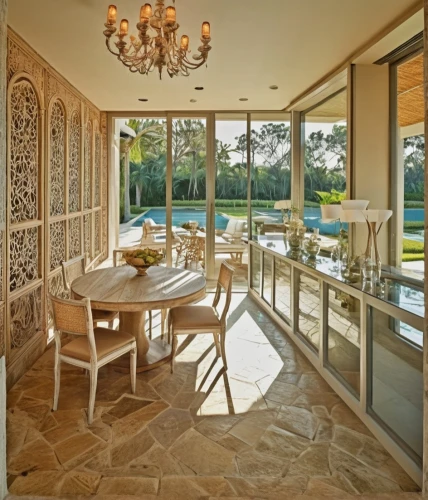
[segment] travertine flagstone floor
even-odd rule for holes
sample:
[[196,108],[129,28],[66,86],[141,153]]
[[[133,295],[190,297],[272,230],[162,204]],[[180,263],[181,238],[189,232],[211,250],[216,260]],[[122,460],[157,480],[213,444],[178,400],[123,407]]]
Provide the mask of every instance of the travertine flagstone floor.
[[99,498],[133,498],[189,500],[214,497],[281,499],[328,496],[336,499],[358,498],[418,498],[418,488],[359,420],[323,380],[289,340],[246,294],[234,294],[228,323],[227,348],[229,368],[225,373],[220,359],[216,359],[212,336],[199,336],[188,343],[178,356],[174,376],[167,365],[138,376],[137,393],[131,396],[129,377],[107,367],[100,372],[94,423],[88,427],[86,419],[89,380],[81,370],[63,364],[59,410],[51,413],[53,390],[53,349],[49,349],[8,394],[8,479],[10,494],[65,496],[95,495]]

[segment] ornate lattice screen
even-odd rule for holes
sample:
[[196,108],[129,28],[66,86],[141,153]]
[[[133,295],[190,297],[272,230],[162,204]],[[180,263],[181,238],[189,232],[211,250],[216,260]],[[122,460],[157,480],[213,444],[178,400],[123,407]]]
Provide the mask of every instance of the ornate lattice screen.
[[0,336],[0,353],[6,351],[9,383],[13,383],[45,349],[50,323],[46,297],[48,291],[57,295],[65,296],[61,273],[61,262],[83,254],[87,264],[100,255],[107,257],[107,183],[106,116],[97,109],[26,45],[12,30],[8,32],[8,158],[7,175],[9,180],[6,194],[10,201],[7,214],[0,213],[0,307],[0,331],[8,332],[4,339]]

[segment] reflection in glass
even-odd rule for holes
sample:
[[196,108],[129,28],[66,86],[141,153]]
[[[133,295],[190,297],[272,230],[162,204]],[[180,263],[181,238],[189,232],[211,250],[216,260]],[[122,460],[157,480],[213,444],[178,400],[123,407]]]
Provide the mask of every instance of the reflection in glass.
[[275,294],[274,309],[281,317],[286,322],[291,325],[291,266],[281,259],[275,258]]
[[371,372],[371,401],[369,401],[369,407],[418,457],[422,457],[423,432],[423,349],[409,343],[395,333],[396,319],[372,307],[370,309],[369,327],[371,343],[370,347],[372,355]]
[[360,391],[360,301],[336,288],[328,286],[328,339],[327,362],[347,383],[359,396]]
[[340,227],[339,221],[326,223],[321,220],[321,205],[337,203],[346,192],[347,124],[347,92],[345,88],[314,108],[304,112],[304,199],[305,203],[304,214],[304,223],[307,228],[318,228],[321,235],[338,235]]
[[216,233],[215,242],[216,246],[215,259],[215,275],[217,276],[223,259],[232,259],[232,264],[235,269],[233,284],[234,291],[246,291],[248,287],[248,256],[246,250],[243,254],[234,254],[220,253],[221,248],[227,242],[242,244],[241,238],[247,236],[247,219],[248,215],[247,204],[247,151],[242,146],[245,141],[247,130],[247,114],[245,114],[216,114],[215,133],[215,170],[216,174],[215,189],[215,227]]
[[263,297],[265,301],[270,305],[272,301],[272,272],[273,260],[272,255],[265,253],[263,255],[264,264],[263,275]]
[[261,267],[261,257],[262,255],[260,251],[251,246],[250,248],[251,262],[251,288],[260,295],[260,289]]
[[[172,202],[173,207],[172,220],[173,226],[189,228],[189,223],[196,222],[202,239],[207,225],[206,216],[206,119],[172,119],[172,145],[173,179]],[[195,245],[188,245],[183,241],[177,245],[178,257],[173,253],[173,260],[179,266],[185,265],[194,270],[203,268],[205,259],[204,242],[201,243],[200,250],[194,250],[200,242],[195,241]]]
[[[283,215],[279,209],[273,209],[276,201],[290,200],[291,196],[291,143],[289,114],[284,113],[278,114],[259,113],[251,115],[251,135],[250,139],[251,151],[251,198],[252,220],[252,231],[253,235],[276,232],[283,233],[284,229],[283,220]],[[238,141],[238,150],[246,152],[246,136],[241,136]]]
[[303,272],[299,272],[299,299],[298,303],[299,309],[298,320],[298,324],[297,328],[299,333],[303,335],[314,348],[318,351],[320,338],[320,282]]

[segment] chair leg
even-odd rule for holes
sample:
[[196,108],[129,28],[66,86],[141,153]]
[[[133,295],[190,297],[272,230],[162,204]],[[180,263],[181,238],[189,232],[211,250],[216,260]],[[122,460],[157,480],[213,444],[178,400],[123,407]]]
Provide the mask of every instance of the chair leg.
[[172,341],[171,360],[171,373],[174,373],[174,366],[175,356],[177,348],[178,341],[177,336],[173,334],[172,337]]
[[226,332],[224,331],[223,330],[220,334],[221,352],[224,367],[227,371],[228,366],[227,365],[226,355],[225,346],[225,338]]
[[98,372],[98,368],[96,367],[91,367],[90,376],[90,393],[89,397],[88,416],[88,425],[92,424],[93,420],[94,411],[96,394],[97,382]]
[[59,394],[60,388],[61,362],[60,358],[58,354],[56,354],[55,359],[55,371],[54,369],[55,377],[54,398],[53,407],[53,411],[56,411],[58,407]]
[[220,349],[220,345],[218,335],[217,333],[213,333],[214,340],[216,351],[216,357],[220,357],[221,355]]
[[137,357],[137,347],[130,352],[130,370],[131,386],[132,394],[135,394],[136,390],[136,377]]
[[149,339],[152,340],[152,311],[150,310],[148,311],[149,315]]
[[171,337],[171,330],[172,324],[171,315],[172,314],[168,313],[168,317],[167,334],[167,343],[171,345],[172,340]]
[[113,329],[114,325],[114,320],[108,322],[108,327],[109,329]]
[[167,314],[167,310],[165,309],[161,309],[161,339],[165,338],[164,337],[165,329],[165,322]]

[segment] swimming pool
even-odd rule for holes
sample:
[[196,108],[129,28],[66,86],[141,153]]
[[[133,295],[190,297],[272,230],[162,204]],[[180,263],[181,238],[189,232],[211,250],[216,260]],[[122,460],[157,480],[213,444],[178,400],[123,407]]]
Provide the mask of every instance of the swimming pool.
[[[206,227],[206,209],[183,208],[173,207],[172,212],[172,226],[180,226],[182,224],[191,220],[199,222],[199,227]],[[166,208],[152,208],[134,222],[132,227],[141,227],[142,222],[147,218],[153,219],[155,223],[162,224],[166,223]],[[217,213],[215,215],[215,229],[225,229],[229,219]]]

